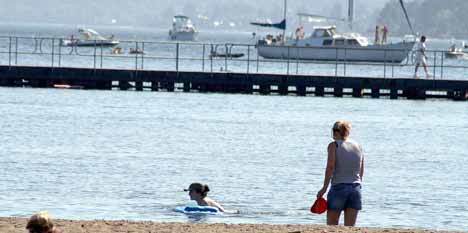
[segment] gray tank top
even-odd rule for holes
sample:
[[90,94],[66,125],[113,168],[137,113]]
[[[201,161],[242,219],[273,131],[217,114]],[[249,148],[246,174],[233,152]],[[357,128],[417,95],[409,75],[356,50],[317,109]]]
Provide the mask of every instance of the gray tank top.
[[352,183],[360,183],[361,179],[360,174],[363,155],[362,150],[359,144],[351,140],[336,140],[337,147],[336,149],[336,153],[335,168],[332,179],[332,185],[336,184],[345,183],[349,184]]

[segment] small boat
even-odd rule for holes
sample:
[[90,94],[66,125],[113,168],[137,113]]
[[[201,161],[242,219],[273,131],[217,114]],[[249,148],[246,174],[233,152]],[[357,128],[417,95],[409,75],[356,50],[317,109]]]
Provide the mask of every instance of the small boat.
[[232,44],[230,45],[227,44],[225,48],[220,50],[225,50],[225,52],[224,53],[220,52],[218,52],[218,45],[211,46],[211,50],[209,56],[210,58],[214,58],[218,57],[219,58],[239,58],[244,56],[244,53],[232,53],[232,49],[233,45]]
[[462,48],[457,48],[455,44],[453,44],[453,45],[449,47],[448,51],[445,52],[445,57],[449,59],[457,59],[464,58],[465,54]]
[[84,89],[84,86],[77,85],[61,84],[54,84],[53,86],[54,88],[65,89]]
[[82,38],[74,38],[73,34],[70,38],[62,39],[60,41],[60,45],[63,46],[71,46],[69,47],[79,46],[77,47],[83,46],[92,47],[90,46],[107,47],[112,47],[117,45],[120,43],[119,41],[114,39],[114,35],[108,38],[106,38],[102,36],[97,32],[95,30],[91,29],[80,28],[78,31],[80,33],[81,37]]
[[144,51],[140,49],[136,48],[138,49],[130,48],[129,54],[144,54]]
[[239,58],[244,56],[244,53],[229,53],[227,54],[223,53],[211,52],[209,56],[212,57],[227,58],[225,57],[230,58]]
[[191,41],[195,40],[198,33],[190,18],[186,16],[181,15],[177,15],[173,17],[173,21],[172,28],[169,32],[169,36],[171,40],[190,41]]

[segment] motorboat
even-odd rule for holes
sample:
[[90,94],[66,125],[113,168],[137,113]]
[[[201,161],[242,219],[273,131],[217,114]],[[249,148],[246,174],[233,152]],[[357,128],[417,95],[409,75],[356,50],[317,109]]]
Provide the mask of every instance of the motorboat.
[[114,39],[114,35],[108,38],[102,37],[99,33],[92,29],[80,28],[78,31],[81,37],[77,38],[76,39],[73,35],[69,38],[63,39],[60,40],[60,45],[63,46],[85,46],[112,47],[117,45],[120,43],[118,40]]
[[198,33],[190,18],[186,16],[182,15],[177,15],[173,17],[173,21],[172,28],[169,32],[169,36],[171,40],[190,41],[191,41],[195,40]]
[[344,61],[371,62],[377,62],[400,63],[408,57],[409,52],[411,52],[416,42],[414,41],[404,41],[396,43],[384,44],[369,44],[368,39],[356,33],[338,34],[335,26],[323,26],[321,27],[315,27],[312,34],[307,37],[301,37],[299,36],[295,38],[283,39],[281,35],[276,38],[270,35],[258,41],[256,46],[259,55],[265,58],[272,59],[294,59],[305,60]]
[[[453,44],[453,45],[449,47],[448,51],[445,52],[445,57],[449,59],[458,59],[463,58],[465,57],[465,53],[462,48],[457,48],[455,44]],[[462,46],[465,47],[465,45]]]

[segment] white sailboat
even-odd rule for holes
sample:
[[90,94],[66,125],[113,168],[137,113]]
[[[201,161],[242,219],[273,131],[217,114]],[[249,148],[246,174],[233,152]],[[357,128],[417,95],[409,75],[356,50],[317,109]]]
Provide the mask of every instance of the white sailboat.
[[[259,55],[265,58],[274,59],[299,59],[304,60],[347,61],[370,62],[377,62],[400,63],[407,58],[409,53],[414,48],[415,41],[403,41],[398,43],[386,44],[370,44],[366,38],[357,33],[353,33],[341,34],[337,33],[335,26],[328,26],[324,27],[316,27],[309,37],[303,37],[301,31],[296,31],[296,38],[292,38],[286,39],[284,36],[275,40],[270,37],[259,40],[256,47]],[[349,0],[348,22],[352,23],[353,17],[353,10],[354,0]],[[285,27],[283,28],[283,36],[285,33]],[[284,16],[286,19],[286,10]],[[260,26],[265,25],[253,24]],[[287,4],[285,0],[285,8]]]

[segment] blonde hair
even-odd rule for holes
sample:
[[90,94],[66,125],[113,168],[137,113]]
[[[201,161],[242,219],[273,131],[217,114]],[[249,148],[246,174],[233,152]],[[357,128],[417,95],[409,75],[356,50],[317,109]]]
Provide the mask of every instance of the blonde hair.
[[349,136],[351,129],[351,123],[347,121],[341,120],[334,122],[334,124],[332,130],[339,133],[343,138],[347,138]]
[[31,216],[27,224],[26,229],[31,233],[49,233],[54,232],[54,225],[50,216],[48,212],[44,211],[41,211]]

